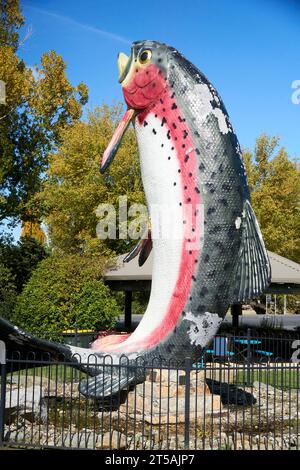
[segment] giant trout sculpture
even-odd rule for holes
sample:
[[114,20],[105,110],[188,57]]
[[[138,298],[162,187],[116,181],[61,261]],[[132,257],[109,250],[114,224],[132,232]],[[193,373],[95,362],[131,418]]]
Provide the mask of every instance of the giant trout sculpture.
[[[230,305],[260,296],[270,283],[270,264],[258,224],[250,203],[249,191],[240,147],[221,98],[206,77],[174,48],[154,41],[133,42],[130,58],[121,53],[118,59],[119,77],[128,109],[116,130],[102,160],[101,172],[105,171],[111,162],[130,123],[134,124],[140,155],[142,178],[150,215],[152,206],[172,208],[172,216],[166,224],[162,218],[158,224],[159,236],[146,236],[124,260],[128,261],[138,254],[141,265],[153,248],[152,288],[148,306],[140,324],[131,335],[110,337],[95,342],[91,350],[58,345],[31,338],[28,346],[38,344],[40,349],[63,352],[71,360],[75,352],[81,363],[92,352],[99,362],[108,353],[113,359],[114,364],[120,364],[124,355],[132,366],[138,356],[146,366],[156,357],[165,363],[174,358],[181,360],[188,356],[196,359],[204,347],[212,340]],[[86,395],[99,397],[111,395],[143,378],[137,376],[135,369],[121,368],[114,372],[103,367],[101,372],[90,364],[87,372],[96,376],[80,383],[80,391]],[[23,332],[13,329],[16,341],[21,341]],[[2,320],[2,332],[6,328]]]

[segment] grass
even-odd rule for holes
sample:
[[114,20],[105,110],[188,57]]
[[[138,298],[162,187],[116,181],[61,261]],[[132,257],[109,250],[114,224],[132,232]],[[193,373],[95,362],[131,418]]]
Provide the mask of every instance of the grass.
[[72,382],[80,380],[86,377],[86,374],[72,367],[63,365],[48,365],[50,366],[37,367],[25,370],[16,371],[11,374],[14,378],[19,376],[22,377],[34,377],[37,386],[42,377],[46,382],[48,379],[56,382],[59,384]]
[[[300,387],[300,382],[299,369],[283,369],[279,368],[270,370],[254,370],[250,369],[250,383],[254,383],[255,381],[263,383],[282,390],[299,389]],[[243,369],[243,370],[238,372],[236,379],[238,384],[245,384],[247,381],[247,370]]]

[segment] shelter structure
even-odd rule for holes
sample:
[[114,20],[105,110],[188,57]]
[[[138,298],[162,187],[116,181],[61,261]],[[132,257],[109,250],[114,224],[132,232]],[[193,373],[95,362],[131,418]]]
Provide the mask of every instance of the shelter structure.
[[[125,327],[130,330],[132,322],[132,296],[133,292],[150,291],[152,278],[152,265],[153,259],[152,252],[142,267],[138,266],[138,257],[125,264],[123,260],[126,254],[119,256],[116,260],[115,266],[107,270],[104,277],[105,281],[112,290],[123,291],[125,294]],[[268,294],[300,294],[300,264],[294,262],[273,252],[268,251],[271,267],[272,276],[270,285],[265,293]],[[238,318],[242,313],[242,305],[232,305],[231,310],[234,325],[238,326]]]

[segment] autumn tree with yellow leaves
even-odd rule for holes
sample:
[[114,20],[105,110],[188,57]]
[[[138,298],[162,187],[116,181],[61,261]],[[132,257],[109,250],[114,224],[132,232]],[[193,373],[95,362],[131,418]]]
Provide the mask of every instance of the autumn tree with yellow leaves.
[[263,134],[257,139],[254,152],[244,151],[244,159],[246,166],[251,195],[252,205],[258,218],[267,249],[300,263],[300,166],[298,160],[290,158],[285,148],[279,146],[279,138]]
[[128,208],[132,203],[145,204],[145,199],[140,176],[139,156],[133,129],[129,129],[125,135],[115,160],[104,175],[100,175],[100,165],[103,153],[109,142],[122,113],[122,106],[118,105],[111,107],[104,105],[90,112],[86,122],[78,122],[62,132],[62,143],[58,151],[50,155],[47,177],[42,190],[35,198],[36,206],[43,213],[52,247],[67,253],[124,253],[132,244],[132,240],[101,240],[97,237],[96,228],[98,220],[96,211],[99,204],[112,204],[116,209],[116,216],[118,216],[119,196],[126,196],[128,201]]
[[82,107],[87,101],[87,88],[82,82],[75,87],[70,84],[66,74],[66,66],[62,58],[54,50],[42,55],[40,64],[35,66],[34,72],[18,55],[19,41],[19,30],[25,23],[20,9],[19,0],[0,0],[0,80],[5,83],[6,99],[4,103],[0,104],[0,222],[9,217],[15,220],[30,221],[36,222],[35,215],[30,208],[30,203],[35,193],[39,190],[43,175],[48,166],[48,153],[56,148],[61,142],[60,132],[80,119],[82,112]]

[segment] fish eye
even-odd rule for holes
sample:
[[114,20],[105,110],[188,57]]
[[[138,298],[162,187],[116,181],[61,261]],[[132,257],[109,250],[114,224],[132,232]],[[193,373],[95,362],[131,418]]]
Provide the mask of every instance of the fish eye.
[[142,64],[144,64],[150,61],[152,54],[151,50],[144,50],[140,53],[139,58],[139,62]]

